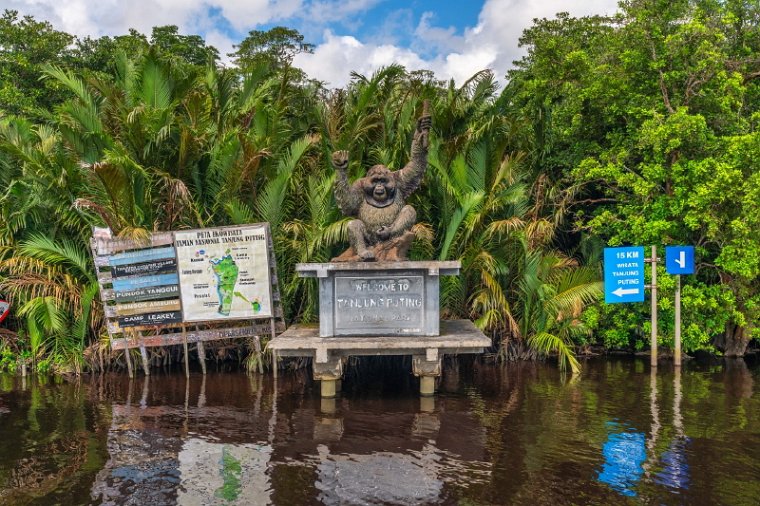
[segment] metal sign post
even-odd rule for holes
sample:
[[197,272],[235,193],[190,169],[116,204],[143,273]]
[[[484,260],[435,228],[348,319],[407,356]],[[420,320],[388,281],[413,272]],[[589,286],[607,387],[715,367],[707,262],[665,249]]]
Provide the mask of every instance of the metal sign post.
[[682,364],[681,347],[681,275],[686,274],[693,274],[695,269],[694,254],[694,246],[670,246],[666,248],[666,271],[676,276],[675,305],[674,360],[674,365],[679,368]]
[[674,348],[674,364],[677,368],[681,366],[681,276],[676,274],[675,304],[675,325]]
[[657,368],[658,352],[657,335],[658,331],[657,327],[658,321],[657,294],[657,266],[658,260],[657,255],[656,246],[651,246],[651,258],[648,260],[651,265],[652,272],[651,277],[651,334],[650,339],[651,343],[650,364],[652,368]]

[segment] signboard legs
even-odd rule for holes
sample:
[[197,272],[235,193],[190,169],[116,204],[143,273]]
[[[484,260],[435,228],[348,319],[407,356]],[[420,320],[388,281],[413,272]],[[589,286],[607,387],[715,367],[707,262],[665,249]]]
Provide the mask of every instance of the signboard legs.
[[657,304],[657,253],[656,246],[651,246],[651,258],[650,260],[651,266],[651,347],[650,364],[652,368],[656,368],[658,359],[657,334],[658,331],[657,326],[658,321]]
[[184,353],[184,357],[185,373],[187,378],[189,378],[189,356],[187,336],[186,329],[185,325],[182,325],[183,343]]
[[[202,341],[198,341],[197,346],[198,358],[201,365],[202,373],[205,377],[207,370],[206,372],[205,353],[205,349],[204,345]],[[197,331],[197,325],[196,328]]]
[[130,379],[134,377],[134,375],[130,354],[130,348],[126,347],[124,351],[128,370],[128,375]]
[[144,372],[146,376],[150,376],[150,367],[146,348],[145,346],[141,346],[139,347],[140,351],[143,365]]
[[676,275],[675,306],[675,317],[674,362],[675,367],[677,368],[681,366],[681,275]]

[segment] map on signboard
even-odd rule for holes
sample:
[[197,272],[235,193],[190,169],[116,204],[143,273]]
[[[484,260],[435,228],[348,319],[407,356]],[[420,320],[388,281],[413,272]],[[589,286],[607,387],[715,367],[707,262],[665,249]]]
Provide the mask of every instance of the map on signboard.
[[269,269],[267,230],[266,225],[246,225],[236,227],[174,232],[184,321],[199,321],[262,318],[272,317],[271,288]]

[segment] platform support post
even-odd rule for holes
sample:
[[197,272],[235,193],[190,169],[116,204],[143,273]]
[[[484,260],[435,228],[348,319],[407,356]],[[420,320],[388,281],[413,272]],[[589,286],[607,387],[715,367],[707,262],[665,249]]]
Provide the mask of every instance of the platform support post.
[[435,385],[436,377],[441,376],[442,364],[442,357],[438,352],[438,348],[431,348],[426,350],[425,355],[414,355],[412,362],[413,374],[420,378],[420,396],[433,396],[435,393]]
[[321,398],[334,398],[339,390],[338,384],[341,380],[343,371],[343,359],[339,356],[331,356],[327,350],[322,348],[317,348],[313,362],[313,373],[314,379],[321,382]]
[[130,349],[128,346],[128,342],[125,341],[125,347],[124,352],[128,370],[128,374],[129,378],[133,378],[134,376],[130,354]]

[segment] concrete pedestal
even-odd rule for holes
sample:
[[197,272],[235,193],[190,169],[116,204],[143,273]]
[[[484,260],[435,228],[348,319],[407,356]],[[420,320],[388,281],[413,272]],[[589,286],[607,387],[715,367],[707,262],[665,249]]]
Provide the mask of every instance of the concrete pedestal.
[[460,269],[460,261],[401,261],[397,262],[368,262],[312,263],[297,264],[296,271],[300,277],[316,277],[319,281],[320,337],[344,336],[348,337],[365,336],[439,336],[439,280],[441,275],[457,275]]
[[322,381],[321,387],[322,397],[335,397],[338,388],[337,383],[342,377],[344,359],[350,356],[413,355],[413,373],[420,378],[421,395],[433,395],[435,390],[435,378],[441,375],[443,356],[449,354],[482,353],[486,347],[491,346],[491,341],[469,320],[440,321],[440,336],[410,336],[338,337],[320,337],[318,325],[296,325],[270,341],[268,347],[276,356],[309,357],[313,359],[313,369],[314,379]]

